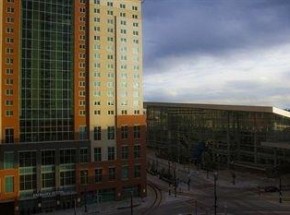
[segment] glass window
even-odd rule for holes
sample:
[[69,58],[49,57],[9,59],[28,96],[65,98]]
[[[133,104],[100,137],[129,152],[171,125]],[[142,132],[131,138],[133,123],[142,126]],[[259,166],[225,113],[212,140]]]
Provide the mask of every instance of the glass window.
[[80,151],[80,162],[83,163],[87,163],[88,161],[88,149],[86,148],[81,148]]
[[63,186],[74,185],[75,183],[75,171],[66,171],[64,172],[60,172],[60,182],[61,186]]
[[121,138],[123,139],[127,139],[128,137],[128,126],[121,126]]
[[121,159],[128,159],[129,153],[129,147],[127,146],[122,146],[121,151]]
[[60,164],[62,164],[75,163],[76,158],[75,160],[76,153],[75,149],[66,149],[64,150],[60,150]]
[[108,160],[114,160],[115,158],[115,147],[108,147]]
[[31,174],[20,175],[20,190],[35,190],[36,188],[36,176],[35,172]]
[[5,179],[5,192],[8,193],[14,192],[14,176],[6,176]]
[[102,181],[102,169],[98,168],[100,169],[95,169],[95,183],[98,183]]
[[46,188],[55,187],[55,173],[53,172],[49,173],[43,173],[42,176],[42,188]]
[[99,146],[98,148],[94,148],[94,161],[101,161],[102,160],[102,156],[101,149]]
[[140,138],[140,126],[134,126],[134,138]]
[[115,167],[109,167],[109,180],[115,180],[116,175],[116,171]]
[[129,175],[129,170],[128,166],[122,166],[121,172],[121,176],[123,180],[126,179],[128,179]]
[[14,152],[4,152],[4,169],[6,169],[13,168],[14,166]]
[[101,140],[101,126],[97,126],[95,127],[94,128],[94,140]]
[[45,151],[40,152],[42,153],[42,165],[54,165],[55,163],[55,151],[47,150]]
[[19,167],[31,167],[36,166],[36,152],[31,151],[27,151],[25,152],[19,152]]
[[14,141],[14,129],[12,128],[7,128],[9,129],[5,129],[5,143],[13,143]]
[[114,126],[108,126],[107,135],[108,140],[113,140],[115,137],[115,130]]
[[141,150],[140,152],[141,146],[139,145],[135,145],[134,148],[134,158],[140,158],[141,156]]
[[81,126],[80,129],[80,139],[82,140],[87,139],[87,131],[86,126]]

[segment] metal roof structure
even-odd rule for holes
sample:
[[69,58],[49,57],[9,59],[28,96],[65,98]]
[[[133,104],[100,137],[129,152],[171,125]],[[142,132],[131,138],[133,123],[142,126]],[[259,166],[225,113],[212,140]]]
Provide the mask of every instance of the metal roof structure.
[[276,107],[268,106],[255,106],[239,105],[235,105],[215,104],[207,104],[187,103],[173,103],[153,102],[144,102],[144,108],[146,109],[147,106],[171,107],[186,108],[207,109],[216,110],[235,111],[256,112],[267,113],[271,113],[279,115],[285,117],[290,118],[290,112],[284,110]]

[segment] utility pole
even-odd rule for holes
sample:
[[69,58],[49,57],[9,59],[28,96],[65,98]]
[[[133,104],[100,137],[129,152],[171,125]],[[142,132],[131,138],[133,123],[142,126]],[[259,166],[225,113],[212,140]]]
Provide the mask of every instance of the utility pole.
[[216,187],[216,183],[218,179],[218,174],[216,171],[214,174],[214,215],[217,215],[217,198]]

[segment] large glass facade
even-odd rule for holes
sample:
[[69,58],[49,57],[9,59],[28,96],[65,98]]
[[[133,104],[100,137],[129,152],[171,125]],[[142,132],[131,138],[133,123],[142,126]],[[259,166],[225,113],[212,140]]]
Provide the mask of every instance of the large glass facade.
[[148,145],[158,151],[159,155],[175,161],[184,162],[194,162],[203,165],[208,157],[209,159],[220,167],[229,167],[231,164],[249,166],[257,168],[268,168],[289,162],[290,150],[269,148],[262,145],[263,142],[285,142],[290,140],[290,118],[281,114],[276,114],[269,110],[264,112],[263,108],[256,107],[230,106],[223,108],[218,108],[213,105],[206,105],[202,108],[194,105],[172,104],[166,105],[150,104],[146,104],[147,114]]
[[22,0],[22,49],[21,88],[21,119],[20,126],[21,128],[20,141],[23,142],[52,141],[57,140],[68,140],[73,139],[73,58],[73,0]]

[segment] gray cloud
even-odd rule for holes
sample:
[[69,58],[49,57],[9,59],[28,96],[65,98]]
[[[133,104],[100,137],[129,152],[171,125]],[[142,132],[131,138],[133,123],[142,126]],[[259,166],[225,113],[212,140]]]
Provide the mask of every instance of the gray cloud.
[[290,65],[289,60],[290,54],[290,0],[146,0],[143,6],[144,32],[144,58],[145,100],[150,101],[179,102],[212,103],[263,105],[272,105],[280,107],[290,107],[290,87],[288,83],[290,78]]
[[271,46],[289,40],[290,28],[290,1],[280,0],[246,0],[240,1],[218,0],[211,1],[197,0],[146,0],[144,6],[143,12],[144,22],[144,51],[146,72],[150,73],[150,67],[156,65],[160,59],[173,55],[177,56],[181,55],[185,55],[189,53],[199,55],[219,55],[234,51],[240,48],[248,48],[262,46]]

